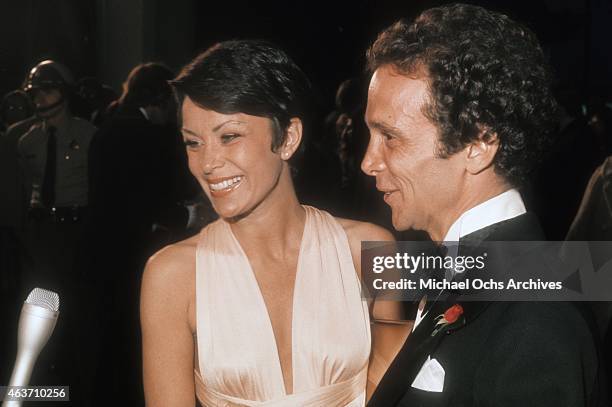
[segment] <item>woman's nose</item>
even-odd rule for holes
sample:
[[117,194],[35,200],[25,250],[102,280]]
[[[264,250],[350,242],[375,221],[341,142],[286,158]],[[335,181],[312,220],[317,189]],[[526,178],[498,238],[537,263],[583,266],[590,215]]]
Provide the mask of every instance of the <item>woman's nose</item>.
[[209,145],[202,153],[202,168],[206,176],[213,173],[217,169],[222,167],[224,162],[219,150]]

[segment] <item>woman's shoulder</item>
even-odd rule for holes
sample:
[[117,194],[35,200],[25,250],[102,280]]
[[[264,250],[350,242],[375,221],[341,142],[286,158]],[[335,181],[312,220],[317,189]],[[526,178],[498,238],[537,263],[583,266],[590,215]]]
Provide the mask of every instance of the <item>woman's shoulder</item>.
[[335,217],[335,219],[345,231],[354,265],[357,271],[358,275],[361,275],[361,243],[364,241],[393,241],[395,240],[392,234],[386,229],[371,223]]
[[387,229],[372,223],[336,217],[334,218],[343,228],[350,242],[356,241],[358,244],[362,241],[395,241],[394,236]]
[[160,318],[160,314],[164,314],[171,319],[181,319],[185,318],[192,332],[195,332],[195,282],[196,254],[199,234],[182,241],[166,246],[149,258],[143,275],[141,287],[141,313],[152,312]]
[[195,278],[196,252],[199,234],[182,241],[166,246],[150,257],[146,265],[143,277],[143,288],[160,289],[167,291],[176,291],[189,290]]
[[168,245],[161,249],[150,257],[147,263],[147,267],[153,267],[157,269],[163,269],[174,266],[178,263],[182,264],[186,263],[195,262],[195,256],[199,238],[199,235],[195,235],[184,240]]

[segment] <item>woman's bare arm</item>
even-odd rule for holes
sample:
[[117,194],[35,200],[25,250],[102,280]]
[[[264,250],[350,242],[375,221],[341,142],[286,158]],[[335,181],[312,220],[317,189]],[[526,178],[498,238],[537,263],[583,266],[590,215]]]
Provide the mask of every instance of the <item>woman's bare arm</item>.
[[[375,299],[371,307],[372,331],[372,347],[368,372],[368,378],[366,392],[368,400],[371,396],[391,363],[404,343],[411,330],[413,322],[404,320],[402,302],[379,300]],[[361,277],[361,241],[394,241],[393,235],[385,229],[372,224],[341,219],[340,222],[346,231],[356,269]]]
[[193,303],[195,296],[195,246],[186,242],[164,248],[149,260],[145,269],[142,282],[140,307],[143,350],[143,374],[146,405],[150,407],[195,407],[194,370],[194,333],[190,315],[193,315]]

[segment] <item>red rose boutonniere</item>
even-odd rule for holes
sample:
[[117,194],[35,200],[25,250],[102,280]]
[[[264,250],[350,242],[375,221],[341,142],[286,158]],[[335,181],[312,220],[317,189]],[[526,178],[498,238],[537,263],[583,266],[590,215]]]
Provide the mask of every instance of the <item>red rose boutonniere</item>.
[[439,332],[442,329],[458,321],[462,317],[464,312],[463,307],[459,304],[455,304],[449,308],[442,314],[435,318],[437,319],[436,327],[431,335],[433,336]]

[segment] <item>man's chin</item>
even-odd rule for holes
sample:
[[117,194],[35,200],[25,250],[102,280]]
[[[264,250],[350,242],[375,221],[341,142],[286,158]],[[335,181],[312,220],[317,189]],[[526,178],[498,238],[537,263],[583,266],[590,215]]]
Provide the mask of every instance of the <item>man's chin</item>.
[[411,223],[406,221],[405,219],[401,219],[398,217],[392,216],[392,223],[393,227],[396,231],[401,232],[411,229],[412,225]]
[[49,109],[43,108],[37,109],[36,114],[39,118],[44,119],[50,119],[58,115],[60,112],[62,108],[61,106],[59,106]]

